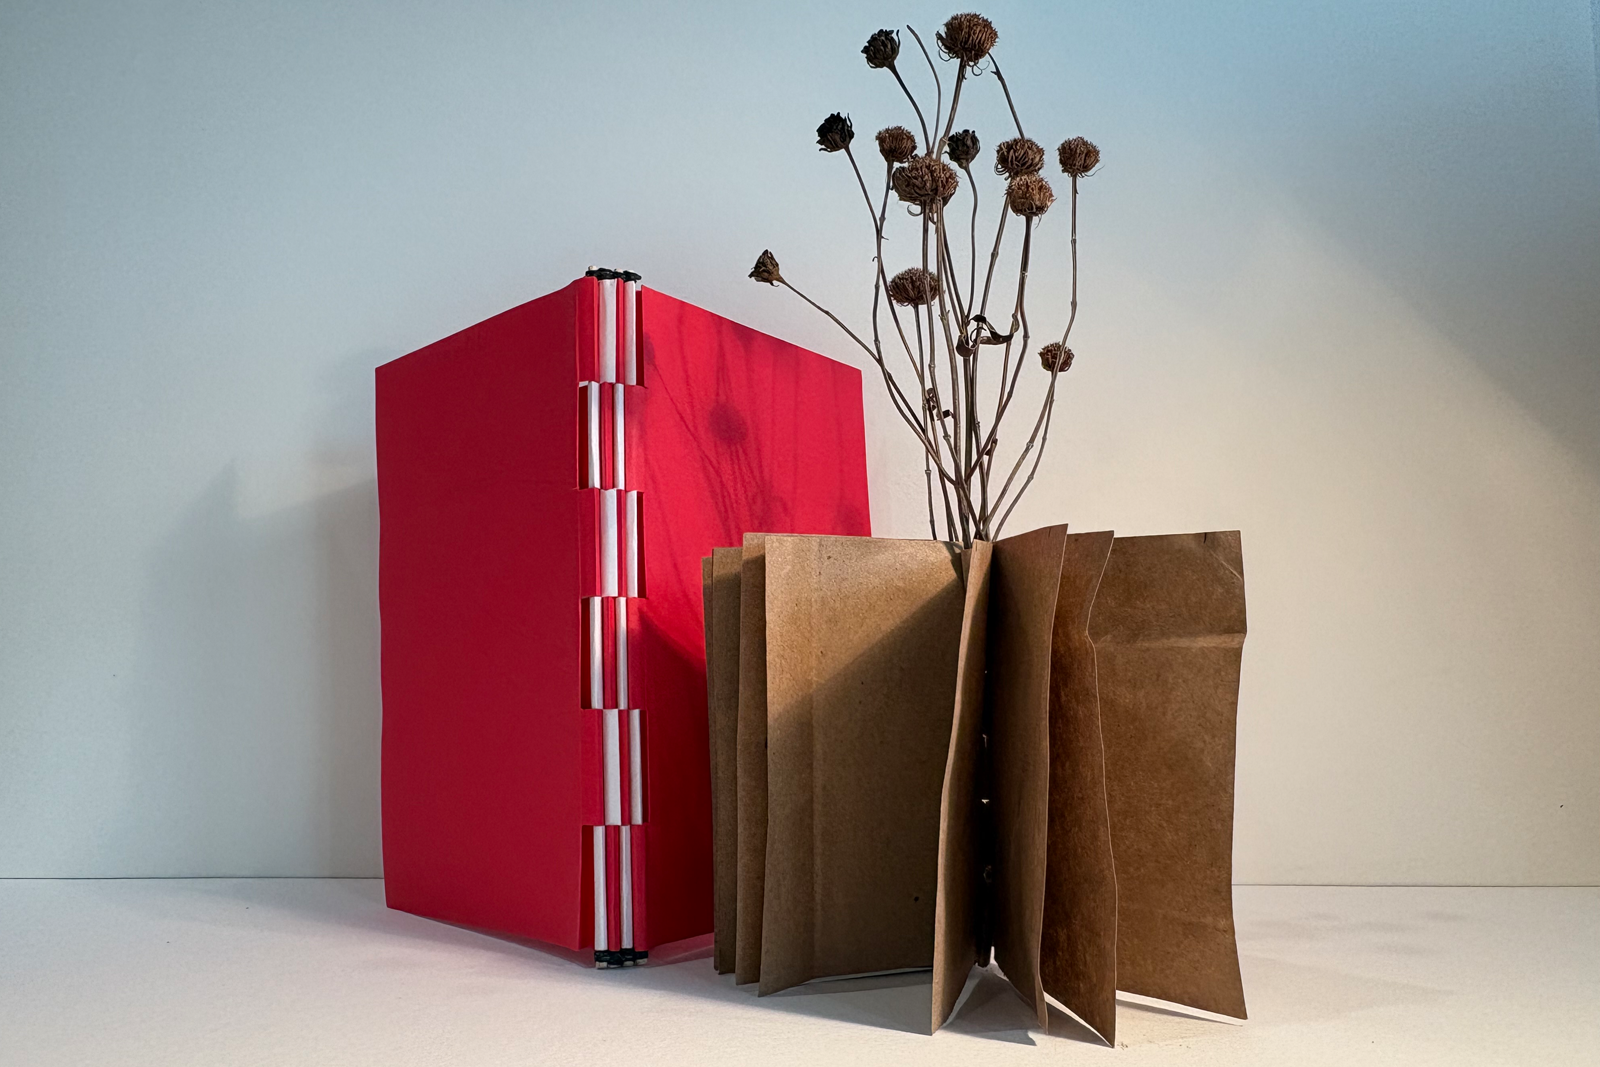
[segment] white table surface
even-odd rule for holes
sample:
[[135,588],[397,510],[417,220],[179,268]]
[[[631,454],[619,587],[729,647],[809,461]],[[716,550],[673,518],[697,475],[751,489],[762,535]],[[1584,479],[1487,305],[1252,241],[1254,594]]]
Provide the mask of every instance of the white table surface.
[[1523,1065],[1600,1064],[1600,889],[1237,887],[1236,906],[1250,1022],[1236,1025],[1123,1001],[1116,1050],[1106,1048],[1061,1014],[1043,1034],[1000,978],[978,972],[950,1024],[934,1038],[912,1032],[927,1015],[927,973],[811,985],[766,999],[712,972],[706,939],[658,952],[645,968],[598,972],[575,957],[385,910],[380,881],[289,879],[0,881],[0,1065],[335,1065],[664,1064],[1180,1064],[1201,1065],[1506,1064]]

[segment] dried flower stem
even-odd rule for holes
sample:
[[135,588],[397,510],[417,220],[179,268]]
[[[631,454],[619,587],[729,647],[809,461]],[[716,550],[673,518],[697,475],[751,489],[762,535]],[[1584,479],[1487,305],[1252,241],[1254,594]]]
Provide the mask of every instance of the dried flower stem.
[[1077,225],[1078,191],[1078,175],[1071,175],[1070,215],[1071,219],[1070,251],[1071,259],[1071,291],[1069,321],[1063,333],[1061,343],[1066,345],[1075,321],[1078,308],[1078,261],[1077,246],[1078,242]]
[[[1063,337],[1040,352],[1050,378],[1029,432],[1018,451],[1000,458],[1000,429],[1016,397],[1032,341],[1027,299],[1036,220],[1052,208],[1055,192],[1039,172],[1044,148],[1026,137],[1014,99],[992,50],[998,33],[984,16],[966,12],[948,19],[938,37],[941,60],[958,64],[947,111],[938,65],[915,27],[906,26],[926,60],[935,88],[935,107],[927,114],[895,65],[900,38],[886,29],[872,35],[863,51],[869,67],[889,70],[917,115],[925,151],[915,154],[916,136],[902,126],[885,127],[876,138],[886,165],[884,190],[876,203],[850,147],[853,133],[848,116],[835,111],[818,129],[818,143],[825,153],[846,153],[874,229],[874,271],[870,344],[835,315],[784,279],[771,252],[763,253],[750,277],[786,287],[841,328],[877,365],[896,411],[923,445],[925,494],[930,536],[939,537],[941,503],[944,538],[966,544],[998,536],[1039,470],[1051,430],[1060,374],[1073,364],[1067,345],[1078,311],[1077,179],[1097,167],[1100,149],[1083,137],[1068,138],[1056,150],[1060,167],[1071,178],[1070,225],[1071,284],[1069,314]],[[1018,136],[996,147],[996,174],[1007,179],[981,292],[977,289],[979,192],[971,166],[981,147],[976,130],[954,133],[967,79],[981,76],[986,58],[1002,91]],[[892,271],[884,259],[890,193],[895,192],[921,226],[920,265]],[[1022,216],[1025,227],[1014,260],[1017,272],[1006,334],[988,318],[1010,215]],[[950,234],[946,215],[964,176],[971,191],[966,272],[958,269],[959,234]],[[886,305],[916,385],[914,403],[888,366],[881,315]],[[908,331],[901,310],[909,313],[912,329]]]
[[969,231],[969,285],[968,292],[969,310],[972,302],[976,297],[975,275],[977,259],[976,254],[976,228],[979,206],[979,198],[976,184],[972,179],[970,166],[963,166],[962,170],[966,173],[973,200]]
[[1007,217],[1009,210],[1003,198],[1002,199],[995,240],[989,263],[983,297],[980,306],[980,314],[987,315],[989,297],[995,269],[999,256]]
[[914,96],[906,85],[896,66],[891,65],[889,69],[912,105],[918,118],[923,134],[923,140],[927,150],[931,152],[932,142],[929,133],[929,128],[921,110]]
[[[988,462],[992,463],[993,449],[999,427],[1024,364],[1029,335],[1024,310],[1028,267],[1031,257],[1031,243],[1032,220],[1024,218],[1025,228],[1019,267],[1019,280],[1014,302],[1011,323],[1013,340],[1007,343],[1004,350],[994,417],[991,423],[991,439],[986,441],[982,455],[989,457]],[[1014,336],[1020,326],[1023,332],[1022,347],[1016,358],[1014,372],[1012,366]]]
[[990,54],[989,61],[993,72],[1001,87],[1015,124],[1019,137],[1026,137],[1008,86],[994,56]]
[[962,86],[966,76],[967,64],[963,61],[959,66],[956,80],[954,84],[951,107],[946,122],[945,128],[940,138],[938,148],[933,154],[938,155],[943,152],[953,129],[955,117],[959,104]]
[[[936,104],[934,110],[934,129],[939,129],[939,120],[942,110],[942,84],[938,75],[937,69],[922,39],[915,29],[908,24],[906,28],[912,35],[917,42],[933,77],[936,88]],[[934,156],[933,145],[929,140],[929,154]],[[918,110],[919,118],[922,113]]]
[[[918,421],[906,412],[916,410],[907,400],[878,353],[833,313],[813,300],[786,280],[781,280],[777,283],[789,289],[814,309],[822,313],[836,324],[860,347],[871,357],[881,370],[897,411],[926,447],[932,447]],[[940,466],[941,475],[948,477],[935,455],[935,463]]]
[[[1053,372],[1051,381],[1044,404],[1043,419],[1043,434],[1039,441],[1039,448],[1035,455],[1034,462],[1026,479],[994,527],[993,538],[998,539],[1011,513],[1033,480],[1043,456],[1053,413],[1056,391],[1056,378],[1060,372]],[[1031,437],[1023,454],[1034,446]]]

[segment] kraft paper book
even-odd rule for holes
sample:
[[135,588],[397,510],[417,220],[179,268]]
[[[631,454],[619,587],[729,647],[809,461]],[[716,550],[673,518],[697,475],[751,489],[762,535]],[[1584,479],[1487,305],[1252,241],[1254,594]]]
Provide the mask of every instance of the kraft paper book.
[[601,966],[636,964],[655,947],[712,931],[711,794],[701,676],[701,556],[747,529],[869,534],[860,371],[645,287],[636,275],[599,268],[566,286],[381,366],[376,373],[383,703],[382,806],[385,891],[390,906],[429,917],[591,952]]
[[703,564],[713,816],[715,967],[767,994],[823,977],[931,967],[930,1033],[946,1021],[973,967],[993,960],[1045,1026],[1048,994],[1114,1044],[1118,989],[1243,1019],[1245,1010],[1232,918],[1231,867],[1235,714],[1246,622],[1241,545],[1237,531],[1127,538],[1054,526],[964,550],[940,541],[747,533],[739,547],[716,548]]

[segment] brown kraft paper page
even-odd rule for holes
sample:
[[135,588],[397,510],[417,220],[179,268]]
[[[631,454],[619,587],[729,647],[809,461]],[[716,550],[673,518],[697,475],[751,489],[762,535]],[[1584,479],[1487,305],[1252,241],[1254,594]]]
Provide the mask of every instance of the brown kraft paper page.
[[1035,1008],[1041,1027],[1047,1023],[1047,1007],[1038,970],[1045,891],[1051,641],[1066,533],[1061,524],[995,542],[991,569],[987,691],[989,758],[994,769],[991,801],[994,838],[994,882],[990,889],[995,961],[1023,1000]]
[[981,887],[977,777],[981,743],[990,568],[993,545],[980,541],[964,554],[965,597],[957,665],[955,703],[941,796],[936,895],[930,1032],[938,1029],[948,1018],[978,957],[977,918]]
[[855,537],[768,535],[765,546],[766,677],[768,757],[766,866],[759,991],[765,995],[820,977],[930,966],[932,962],[941,794],[954,707],[956,664],[965,600],[958,549],[938,542]]
[[[715,713],[715,685],[712,632],[713,620],[712,576],[712,556],[702,557],[703,639],[706,667],[706,684],[710,786],[712,802],[713,882],[714,888],[717,871],[716,846],[720,823],[716,804],[718,777],[717,740]],[[713,923],[714,945],[720,932],[725,931],[716,914],[716,895],[713,891]]]
[[745,534],[741,557],[739,671],[736,766],[737,790],[737,867],[735,967],[736,983],[752,983],[760,978],[762,919],[767,823],[767,743],[765,571],[764,534]]
[[1117,962],[1120,989],[1240,1018],[1246,1015],[1232,913],[1231,874],[1236,711],[1242,649],[1247,628],[1240,534],[1231,532],[1116,538],[1090,621],[1098,664],[1108,792],[1119,901]]
[[741,548],[715,548],[711,560],[707,646],[713,781],[714,967],[718,973],[730,973],[736,970],[738,869],[738,814],[737,739],[739,696],[740,596]]
[[1091,611],[1114,542],[1111,531],[1068,536],[1064,548],[1052,642],[1050,696],[1048,853],[1040,961],[1042,987],[1111,1044],[1115,1043],[1119,869],[1113,862],[1113,841],[1108,812],[1095,653],[1089,634]]

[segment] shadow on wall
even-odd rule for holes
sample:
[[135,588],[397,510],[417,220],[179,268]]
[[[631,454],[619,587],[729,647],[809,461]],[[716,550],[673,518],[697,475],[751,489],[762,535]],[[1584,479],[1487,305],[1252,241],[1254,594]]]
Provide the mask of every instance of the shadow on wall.
[[380,717],[378,658],[376,486],[369,439],[317,455],[311,481],[353,481],[297,504],[256,515],[241,513],[241,476],[236,462],[224,467],[186,511],[149,560],[149,591],[142,605],[141,671],[130,695],[132,725],[112,848],[127,875],[274,875],[375,876],[381,873],[378,802]]

